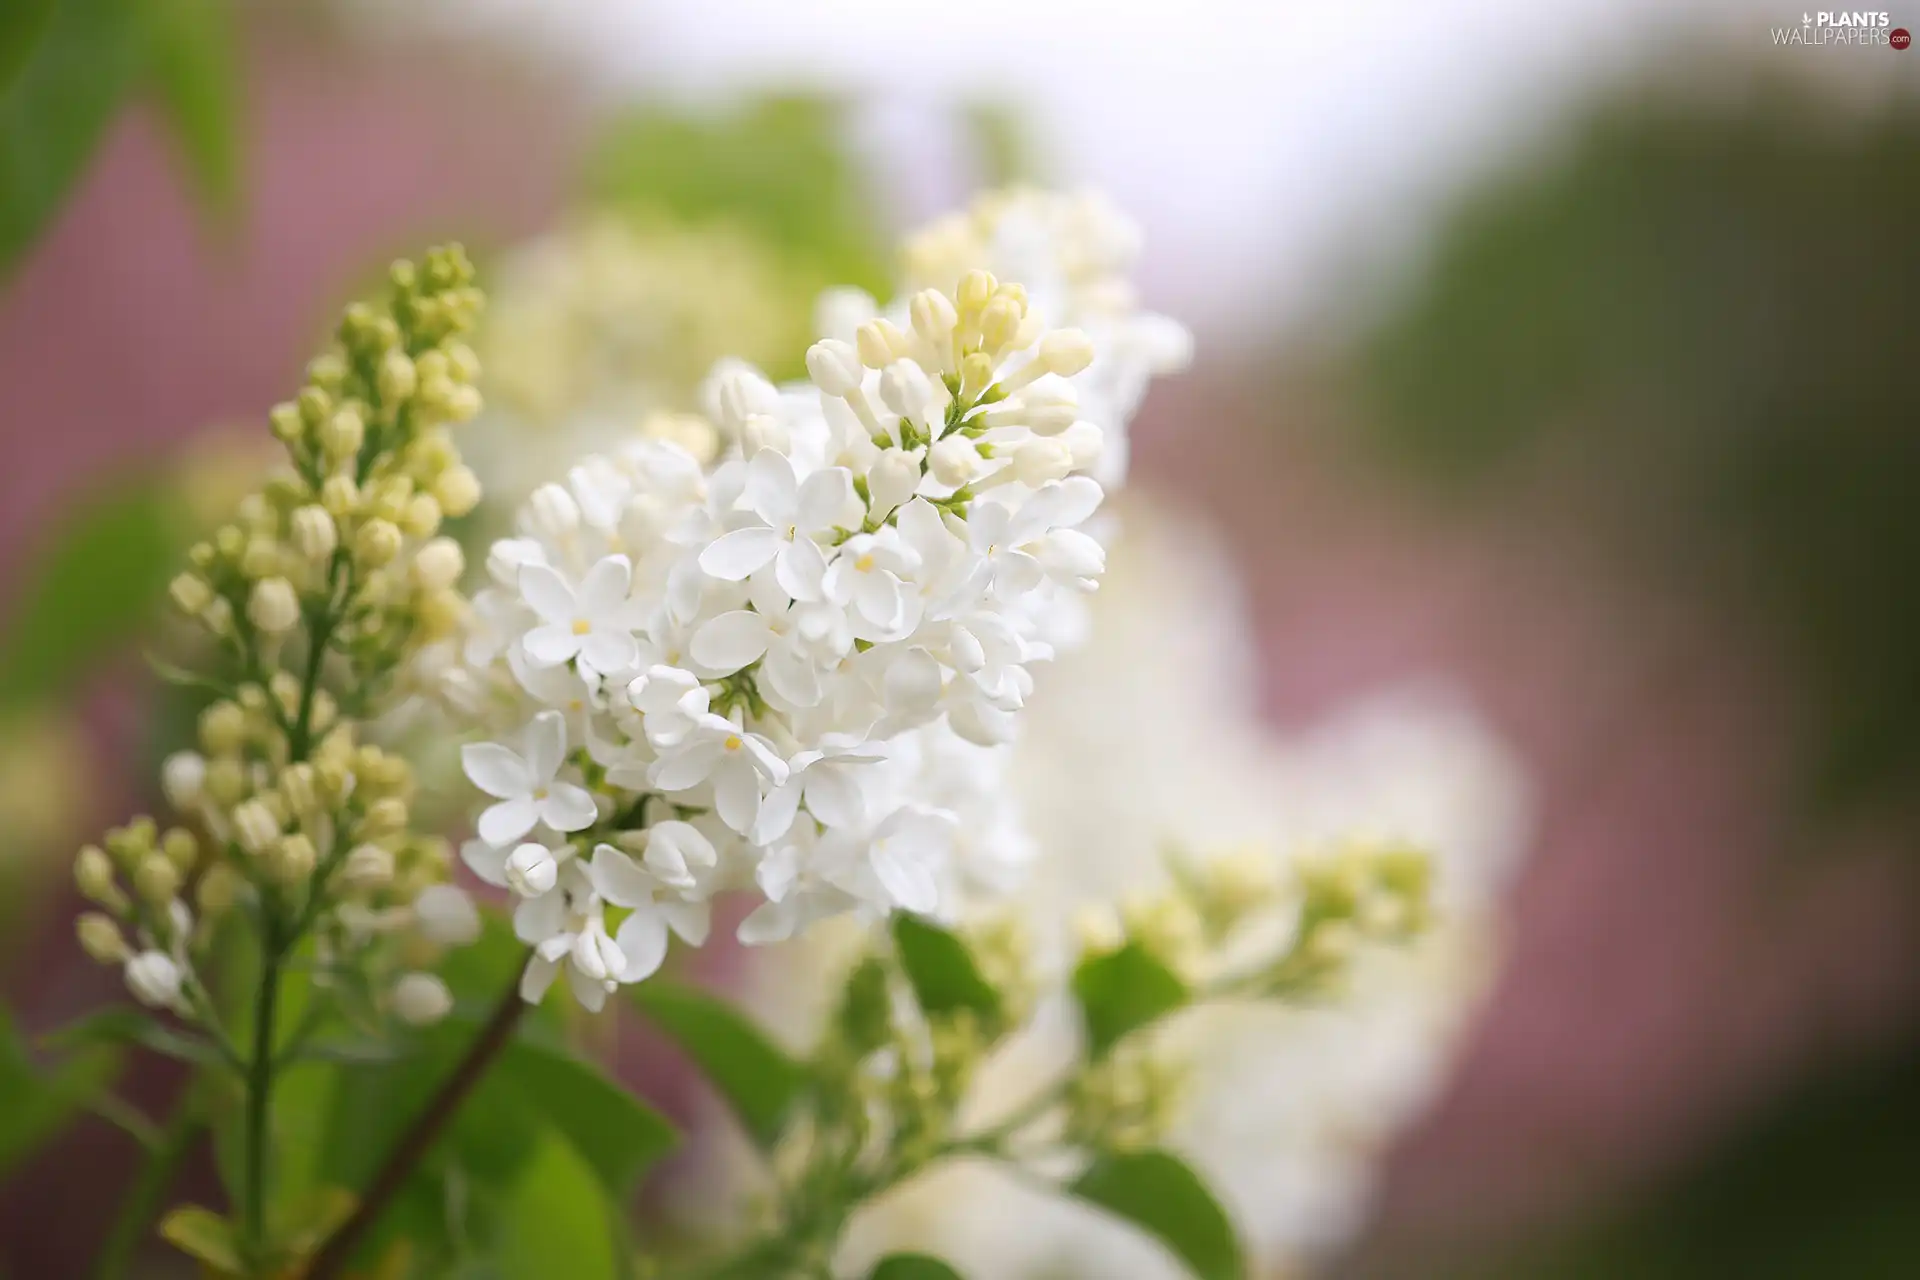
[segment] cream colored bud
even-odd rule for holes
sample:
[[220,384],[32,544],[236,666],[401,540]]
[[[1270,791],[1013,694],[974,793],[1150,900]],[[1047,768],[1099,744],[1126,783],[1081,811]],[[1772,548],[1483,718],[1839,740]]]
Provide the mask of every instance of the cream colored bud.
[[995,298],[982,313],[980,324],[985,351],[996,352],[1014,344],[1026,315],[1024,307],[1009,297],[1003,295]]
[[300,621],[300,607],[298,597],[291,583],[283,577],[268,577],[257,582],[249,598],[247,616],[256,628],[270,635],[280,635],[293,628]]
[[1090,471],[1096,467],[1106,452],[1106,434],[1100,426],[1092,422],[1078,421],[1055,438],[1069,449],[1074,471]]
[[177,963],[169,956],[156,950],[148,950],[133,957],[126,964],[125,975],[130,991],[140,1003],[153,1008],[169,1008],[179,1003],[183,976]]
[[980,397],[994,380],[994,361],[983,352],[973,352],[961,361],[961,395],[964,401],[972,401]]
[[445,983],[434,975],[422,972],[413,972],[405,975],[395,984],[393,991],[393,1007],[396,1014],[404,1021],[412,1025],[428,1025],[439,1021],[449,1013],[453,1004],[453,998]]
[[551,543],[563,542],[577,531],[580,519],[579,507],[569,492],[558,484],[548,483],[538,487],[530,496],[522,517],[528,533],[541,540]]
[[791,447],[790,431],[783,419],[768,415],[750,415],[740,421],[740,437],[743,456],[750,458],[763,449],[770,449],[784,453]]
[[919,423],[933,403],[934,393],[932,383],[920,365],[910,360],[898,360],[886,366],[881,374],[879,386],[882,401],[891,412]]
[[395,796],[388,796],[373,803],[368,809],[362,820],[358,830],[363,839],[374,839],[398,834],[406,829],[409,818],[409,810],[405,801]]
[[528,842],[517,846],[509,855],[504,868],[504,877],[513,891],[523,897],[537,897],[552,889],[557,881],[558,865],[550,850],[536,843]]
[[269,697],[278,707],[283,716],[291,717],[297,715],[302,692],[301,680],[288,671],[278,671],[269,678],[267,689]]
[[181,875],[172,862],[162,854],[154,854],[143,859],[135,870],[133,878],[134,889],[143,900],[153,907],[162,907],[174,898],[181,884]]
[[282,557],[280,546],[273,537],[255,536],[248,541],[241,556],[239,568],[243,576],[256,580],[272,576],[280,572]]
[[448,638],[460,630],[468,615],[468,601],[456,590],[449,588],[424,593],[416,605],[416,618],[421,640],[429,644]]
[[351,477],[344,475],[334,475],[327,478],[322,485],[320,497],[322,507],[337,520],[353,514],[358,508],[360,497],[359,488]]
[[331,415],[320,428],[318,434],[320,446],[328,458],[337,462],[354,457],[359,453],[365,439],[365,426],[360,414],[353,406],[346,406]]
[[169,596],[174,605],[182,612],[190,616],[198,616],[215,598],[212,587],[202,578],[195,574],[183,573],[176,576],[169,585]]
[[453,518],[465,516],[475,508],[481,498],[481,487],[475,474],[464,465],[453,465],[443,471],[434,482],[432,492],[444,515]]
[[314,813],[320,806],[318,786],[318,772],[311,763],[301,762],[289,766],[283,771],[279,780],[279,790],[290,811],[297,814]]
[[201,612],[200,617],[202,622],[214,635],[225,637],[232,636],[234,632],[234,615],[232,603],[224,597],[216,597]]
[[433,591],[452,587],[459,579],[464,570],[464,555],[458,543],[451,538],[439,537],[428,542],[415,554],[412,564],[412,573],[415,583],[423,589]]
[[246,717],[241,707],[232,701],[223,699],[208,706],[199,717],[199,735],[202,746],[209,755],[224,756],[237,752],[244,743],[246,734]]
[[76,932],[83,951],[93,960],[102,964],[121,964],[130,958],[131,950],[118,924],[106,914],[90,912],[81,915],[76,922]]
[[366,568],[379,568],[391,563],[402,549],[403,537],[398,527],[388,520],[376,518],[367,521],[359,528],[354,540],[354,555],[357,562]]
[[449,381],[452,373],[452,365],[446,351],[436,348],[425,351],[417,358],[416,369],[419,380],[423,383],[430,381]]
[[395,869],[395,859],[392,852],[381,846],[369,842],[354,847],[347,855],[341,871],[348,885],[362,889],[381,888],[392,880]]
[[1125,932],[1116,913],[1109,907],[1102,905],[1089,905],[1075,912],[1072,918],[1072,928],[1080,949],[1085,952],[1098,954],[1116,950],[1126,942]]
[[406,503],[399,522],[405,534],[417,538],[428,538],[436,533],[441,523],[442,511],[436,499],[425,493],[416,493]]
[[331,556],[338,545],[338,528],[334,518],[322,505],[308,504],[295,509],[290,518],[290,532],[292,544],[298,552],[310,562],[319,563]]
[[270,807],[259,798],[240,803],[233,811],[232,822],[237,840],[245,851],[258,856],[275,846],[280,837],[280,824]]
[[484,399],[478,388],[469,383],[454,384],[445,394],[442,401],[444,412],[450,421],[460,423],[470,421],[479,414],[484,406]]
[[928,454],[929,470],[939,484],[954,488],[965,485],[978,474],[981,460],[973,442],[959,435],[950,435],[934,443]]
[[388,351],[382,358],[378,369],[377,382],[378,390],[383,401],[392,404],[408,399],[417,387],[417,376],[414,363],[404,352],[396,348]]
[[394,475],[385,477],[368,485],[363,489],[361,508],[362,514],[398,522],[403,518],[407,505],[414,493],[413,482],[406,476]]
[[168,756],[163,762],[161,772],[162,790],[170,804],[178,811],[185,811],[197,804],[203,794],[207,772],[207,763],[205,757],[194,751],[179,751]]
[[939,290],[927,289],[915,294],[909,305],[909,319],[915,333],[939,350],[947,344],[957,323],[957,315],[953,302]]
[[911,498],[922,477],[918,455],[895,449],[884,450],[869,471],[867,477],[871,511],[877,516],[883,516]]
[[267,850],[263,861],[269,873],[281,884],[291,886],[301,883],[311,876],[317,863],[317,853],[310,839],[298,832],[284,836]]
[[1078,329],[1069,328],[1050,331],[1040,340],[1037,357],[1048,372],[1064,377],[1071,377],[1085,370],[1091,363],[1095,354],[1092,342],[1086,333]]
[[978,313],[987,307],[1000,287],[992,273],[976,268],[966,272],[959,282],[955,297],[960,313]]
[[858,391],[861,385],[864,371],[858,354],[850,344],[834,339],[823,339],[807,349],[806,360],[809,376],[822,392],[830,396],[844,398]]
[[1073,458],[1071,450],[1059,440],[1041,438],[1026,441],[1014,449],[1012,463],[1014,474],[1022,483],[1035,487],[1066,477],[1073,470]]

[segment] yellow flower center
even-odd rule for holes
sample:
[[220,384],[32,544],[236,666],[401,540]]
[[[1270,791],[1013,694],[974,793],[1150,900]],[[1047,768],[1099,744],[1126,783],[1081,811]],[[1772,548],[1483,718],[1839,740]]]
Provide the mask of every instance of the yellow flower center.
[[572,624],[572,632],[577,636],[583,636],[589,634],[592,628],[589,620],[585,618],[576,618]]
[[743,746],[742,739],[736,735],[730,735],[724,740],[724,749],[730,752],[739,750]]
[[856,559],[854,566],[857,571],[864,573],[870,573],[874,567],[874,557],[870,554],[863,554]]

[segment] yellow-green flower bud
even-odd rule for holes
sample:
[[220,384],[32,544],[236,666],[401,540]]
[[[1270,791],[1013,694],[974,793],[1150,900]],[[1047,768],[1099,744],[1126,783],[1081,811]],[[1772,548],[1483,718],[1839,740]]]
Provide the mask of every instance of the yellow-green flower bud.
[[400,518],[401,527],[407,535],[417,538],[427,538],[433,536],[439,528],[442,512],[437,500],[427,493],[418,493],[410,498]]
[[393,404],[406,400],[412,395],[417,385],[417,376],[413,361],[401,350],[391,349],[383,357],[379,367],[377,380],[378,390],[383,401]]
[[96,912],[81,914],[76,923],[76,932],[83,951],[93,960],[102,964],[122,964],[131,956],[131,950],[118,924],[109,916]]
[[354,539],[354,557],[360,565],[367,568],[380,568],[392,562],[400,552],[403,542],[402,534],[395,524],[385,519],[376,518],[367,521],[361,526]]
[[298,597],[291,583],[283,577],[268,577],[257,582],[250,596],[248,606],[248,618],[258,630],[271,635],[280,635],[293,628],[300,621],[300,607]]
[[139,863],[134,873],[133,881],[135,889],[143,901],[156,908],[163,907],[174,899],[181,884],[181,874],[166,856],[157,853],[148,856]]
[[337,462],[356,456],[361,449],[365,436],[365,425],[359,412],[353,405],[343,407],[329,417],[319,430],[319,441],[322,449],[328,458]]
[[376,889],[389,883],[395,874],[395,859],[392,852],[376,844],[362,843],[349,852],[342,867],[342,875],[348,885],[361,889]]
[[452,385],[440,400],[447,419],[456,423],[468,422],[478,415],[484,405],[483,397],[477,387],[463,383]]
[[279,783],[280,792],[290,811],[296,814],[306,814],[314,812],[320,807],[317,770],[311,764],[303,762],[291,765],[283,771]]
[[224,597],[216,597],[201,612],[200,617],[203,624],[216,636],[229,637],[234,634],[234,618],[233,607],[230,601]]
[[374,482],[365,487],[362,497],[362,514],[399,523],[413,494],[413,486],[409,477],[394,475]]
[[238,873],[226,863],[216,863],[201,877],[196,890],[196,903],[203,916],[216,917],[231,909],[237,899],[242,881]]
[[465,516],[475,508],[481,498],[481,487],[475,474],[464,465],[452,465],[441,473],[433,483],[432,492],[444,515],[455,518]]
[[232,822],[237,840],[246,852],[258,856],[277,845],[281,834],[281,824],[272,809],[261,799],[257,798],[240,803],[233,812]]
[[248,539],[246,533],[236,525],[222,525],[213,535],[213,544],[223,560],[234,563],[239,561],[245,550]]
[[329,416],[333,406],[332,397],[319,387],[308,386],[299,393],[297,400],[298,407],[302,417],[309,427],[318,428]]
[[184,828],[175,827],[168,830],[161,840],[160,848],[162,853],[182,877],[189,873],[197,863],[199,854],[199,842],[192,832]]
[[357,830],[360,839],[368,841],[381,839],[398,834],[405,830],[409,819],[409,811],[406,802],[397,796],[388,796],[372,803],[366,812]]
[[209,755],[218,756],[230,755],[237,752],[245,742],[246,717],[241,707],[231,700],[220,700],[207,707],[201,714],[199,720],[199,733],[202,747]]
[[107,853],[97,845],[86,845],[77,853],[74,866],[75,883],[84,897],[95,902],[118,909],[124,908],[125,900],[115,884],[113,864]]
[[301,883],[311,876],[317,863],[317,853],[310,839],[303,834],[296,832],[282,837],[265,851],[263,862],[269,875],[281,884],[291,886]]
[[338,544],[338,529],[333,516],[321,505],[309,504],[300,507],[293,512],[290,521],[291,540],[298,553],[312,563],[320,563],[332,555]]
[[464,569],[464,555],[458,543],[450,537],[437,537],[428,542],[417,551],[412,561],[412,573],[415,583],[424,590],[433,591],[452,587],[459,579]]
[[348,365],[342,353],[336,350],[328,350],[309,361],[306,371],[309,381],[316,385],[330,390],[337,389],[344,381],[348,372]]
[[174,578],[169,586],[169,598],[180,611],[190,616],[198,616],[214,598],[213,588],[197,574],[183,573]]
[[269,417],[272,433],[283,442],[292,443],[302,438],[306,433],[307,425],[302,416],[298,405],[292,402],[284,402],[272,408]]
[[423,643],[430,644],[446,639],[459,631],[467,618],[468,606],[466,599],[456,590],[442,589],[425,593],[416,604],[416,618],[419,637]]
[[267,695],[285,717],[297,714],[302,688],[299,678],[286,671],[277,671],[268,679]]
[[225,808],[235,805],[247,794],[248,781],[244,765],[236,756],[228,755],[209,760],[205,780],[206,796],[213,804]]
[[320,496],[322,508],[337,520],[346,518],[356,512],[360,499],[359,487],[350,476],[337,474],[327,478],[322,484]]

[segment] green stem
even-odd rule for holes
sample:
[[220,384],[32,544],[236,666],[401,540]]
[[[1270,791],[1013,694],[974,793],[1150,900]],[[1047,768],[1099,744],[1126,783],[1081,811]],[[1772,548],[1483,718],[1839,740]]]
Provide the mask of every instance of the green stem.
[[275,928],[269,927],[264,941],[265,953],[255,1007],[253,1047],[247,1079],[247,1110],[244,1133],[243,1207],[245,1239],[249,1250],[256,1261],[264,1247],[267,1151],[269,1140],[271,1097],[275,1071],[275,1038],[281,967],[284,957]]
[[199,1132],[202,1122],[197,1085],[190,1083],[184,1087],[157,1141],[147,1149],[146,1158],[133,1184],[122,1201],[106,1241],[92,1269],[93,1280],[119,1280],[127,1274],[133,1258],[158,1213],[161,1200],[177,1174]]

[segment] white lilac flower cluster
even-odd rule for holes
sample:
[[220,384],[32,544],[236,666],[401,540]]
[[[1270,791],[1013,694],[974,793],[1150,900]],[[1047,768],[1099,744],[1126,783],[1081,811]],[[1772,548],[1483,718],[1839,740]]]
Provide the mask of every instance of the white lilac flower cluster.
[[519,535],[494,545],[456,689],[470,709],[502,710],[506,741],[472,744],[463,752],[467,777],[492,799],[463,855],[476,874],[517,894],[516,930],[535,950],[522,991],[537,1000],[564,967],[571,989],[589,1008],[660,967],[672,933],[697,946],[706,939],[713,896],[737,888],[760,898],[738,929],[745,943],[774,942],[829,914],[946,913],[969,884],[998,879],[1026,848],[1008,798],[1005,749],[1066,602],[1096,586],[1106,552],[1085,527],[1105,496],[1093,477],[1111,432],[1085,415],[1077,383],[1097,361],[1087,334],[1043,323],[1022,287],[974,268],[947,290],[927,288],[807,351],[811,382],[778,388],[743,364],[723,365],[709,381],[712,425],[725,446],[710,466],[670,440],[639,438],[535,491],[519,515]]

